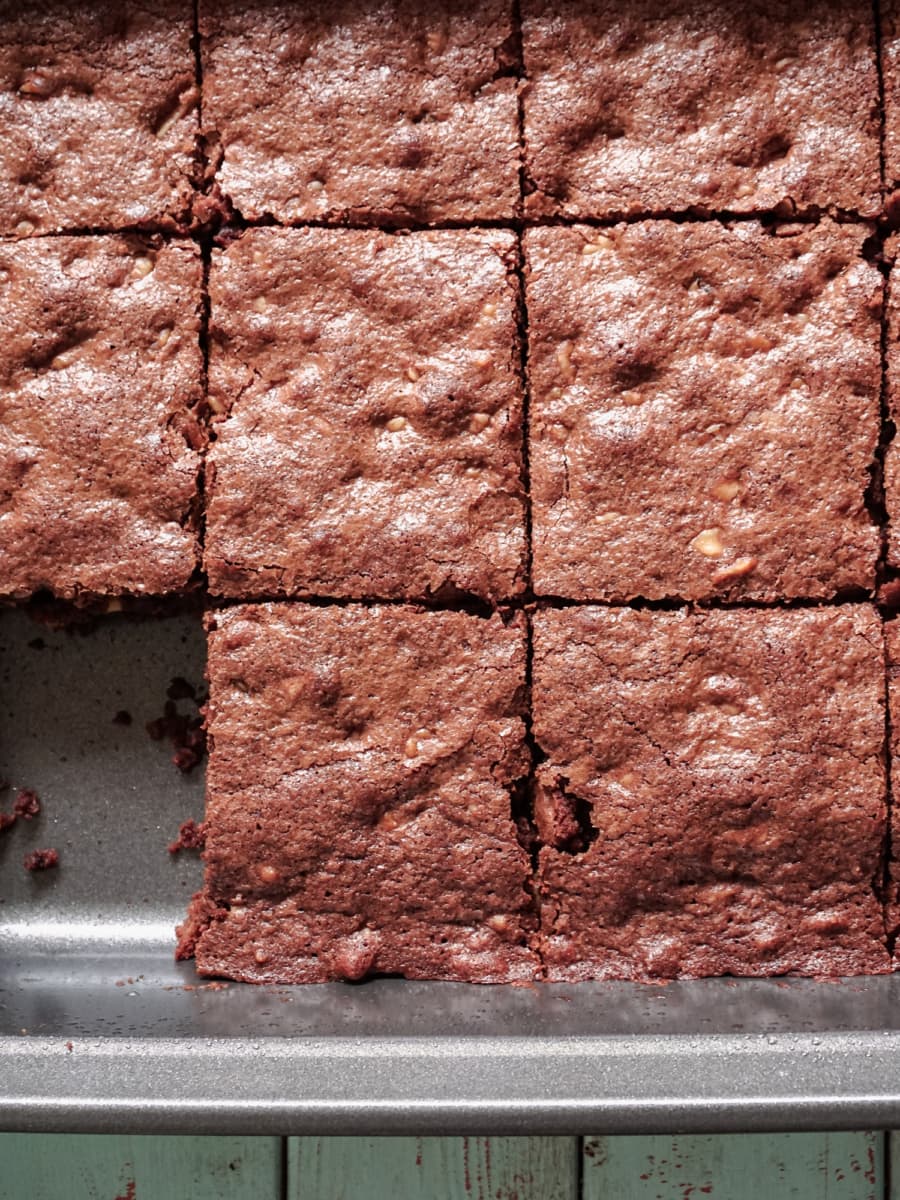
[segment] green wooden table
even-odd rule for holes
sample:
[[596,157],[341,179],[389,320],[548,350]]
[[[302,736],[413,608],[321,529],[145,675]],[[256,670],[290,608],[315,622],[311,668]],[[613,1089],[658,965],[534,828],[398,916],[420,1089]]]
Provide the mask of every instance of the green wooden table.
[[318,1138],[89,1136],[0,1134],[0,1200],[705,1200],[790,1200],[900,1200],[900,1134],[865,1133],[579,1138]]

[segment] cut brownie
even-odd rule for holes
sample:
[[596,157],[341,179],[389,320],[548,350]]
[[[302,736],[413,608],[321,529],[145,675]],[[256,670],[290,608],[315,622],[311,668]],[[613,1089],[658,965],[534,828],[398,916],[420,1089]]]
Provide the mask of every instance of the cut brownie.
[[218,182],[235,207],[248,219],[269,215],[280,221],[345,218],[379,221],[509,218],[517,208],[519,159],[514,41],[508,0],[433,0],[425,5],[408,0],[318,0],[299,6],[284,0],[263,0],[249,7],[240,0],[200,0],[204,69],[204,125],[220,157]]
[[885,816],[884,667],[881,624],[868,606],[821,609],[648,612],[587,607],[541,612],[535,617],[534,722],[536,740],[547,757],[538,769],[537,822],[546,847],[540,854],[542,949],[550,979],[690,977],[713,975],[836,975],[886,971],[888,965],[882,909],[873,884],[880,879]]
[[226,596],[301,595],[420,597],[468,592],[493,599],[521,591],[525,540],[521,472],[521,386],[515,316],[517,298],[513,237],[510,233],[453,231],[399,235],[360,231],[260,229],[214,254],[211,275],[210,401],[223,416],[209,459],[206,561],[212,592]]
[[900,813],[897,808],[900,797],[900,620],[885,622],[884,633],[887,657],[887,685],[890,717],[889,726],[889,746],[891,761],[891,786],[890,849],[887,880],[886,917],[888,932],[894,946],[894,958],[895,970],[900,964],[900,948],[897,943],[900,926]]
[[884,183],[888,189],[900,188],[900,2],[896,0],[880,0],[881,40],[881,61],[884,96]]
[[833,207],[875,216],[879,206],[879,108],[872,4],[867,0],[813,0],[799,5],[789,0],[602,0],[522,0],[526,89],[524,94],[527,206],[531,212],[599,216],[685,209],[752,211],[774,208],[786,211]]
[[[896,428],[900,428],[900,269],[897,264],[900,247],[900,238],[895,234],[888,239],[885,245],[885,256],[892,266],[887,292],[886,307],[886,369],[888,413]],[[900,443],[896,434],[886,447],[884,465],[884,497],[888,520],[887,531],[887,561],[892,568],[900,568]]]
[[388,971],[412,977],[485,982],[532,978],[536,963],[526,943],[534,925],[526,885],[530,866],[510,815],[517,780],[529,770],[522,717],[526,656],[522,622],[400,607],[321,607],[270,604],[229,608],[209,621],[210,755],[206,817],[206,882],[181,933],[181,954],[195,952],[200,973],[258,982],[312,982]]
[[200,396],[202,362],[198,336],[202,264],[196,247],[189,243],[163,246],[144,238],[118,236],[99,238],[39,238],[0,244],[0,594],[22,599],[43,588],[62,598],[127,593],[161,594],[184,588],[197,562],[197,540],[191,514],[196,497],[201,435],[192,411]]
[[113,229],[144,224],[170,225],[188,218],[192,197],[198,127],[194,61],[191,45],[193,22],[191,0],[148,0],[142,4],[69,0],[0,0],[0,234],[28,235],[36,231],[98,227]]
[[772,600],[788,597],[827,597],[849,587],[872,588],[880,537],[866,510],[865,494],[879,433],[881,274],[862,258],[863,229],[831,223],[767,230],[754,222],[681,224],[654,220],[609,228],[561,227],[528,230],[525,235],[530,356],[534,587],[540,593],[587,599],[742,597]]

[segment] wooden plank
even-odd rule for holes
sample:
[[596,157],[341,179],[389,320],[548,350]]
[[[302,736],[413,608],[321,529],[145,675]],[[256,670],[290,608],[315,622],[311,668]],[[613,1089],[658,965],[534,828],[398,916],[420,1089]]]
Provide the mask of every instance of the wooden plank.
[[584,1139],[583,1200],[764,1200],[882,1200],[884,1192],[885,1134],[866,1133],[627,1137],[600,1137]]
[[900,1200],[900,1133],[893,1132],[885,1135],[887,1140],[886,1155],[889,1160],[890,1169],[889,1173],[890,1185],[889,1200]]
[[577,1200],[579,1143],[576,1137],[366,1138],[307,1138],[289,1138],[288,1163],[288,1200]]
[[282,1174],[282,1151],[280,1138],[256,1137],[49,1135],[0,1133],[0,1200],[281,1200]]

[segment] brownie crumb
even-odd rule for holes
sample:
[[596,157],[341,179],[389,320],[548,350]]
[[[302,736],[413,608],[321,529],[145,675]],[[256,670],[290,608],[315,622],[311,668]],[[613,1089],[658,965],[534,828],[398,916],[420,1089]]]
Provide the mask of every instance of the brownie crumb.
[[122,726],[130,726],[133,722],[132,715],[128,711],[123,709],[116,712],[112,720],[114,724]]
[[182,850],[189,850],[202,849],[205,844],[207,829],[207,822],[198,823],[193,819],[188,819],[180,825],[178,838],[168,845],[168,853],[175,854]]
[[46,849],[38,849],[26,855],[23,861],[23,865],[26,870],[31,872],[40,871],[57,867],[59,863],[59,852],[53,848]]
[[30,789],[21,789],[17,795],[13,805],[13,812],[14,818],[19,817],[30,821],[40,813],[41,809],[40,801],[36,792]]
[[[206,736],[202,716],[198,714],[191,715],[178,712],[175,700],[170,697],[175,682],[169,689],[170,698],[165,703],[162,716],[147,723],[146,728],[149,735],[155,741],[169,740],[173,744],[174,752],[172,760],[181,772],[188,773],[201,762],[206,752]],[[195,692],[196,703],[202,703],[204,698],[197,697]]]

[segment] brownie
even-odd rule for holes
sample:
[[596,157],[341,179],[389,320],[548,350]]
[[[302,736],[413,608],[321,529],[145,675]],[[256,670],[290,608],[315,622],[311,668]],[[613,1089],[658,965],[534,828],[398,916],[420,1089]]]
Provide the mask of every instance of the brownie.
[[516,328],[517,286],[513,234],[499,231],[444,231],[407,234],[318,229],[250,231],[213,257],[211,276],[210,404],[221,419],[208,462],[206,566],[212,592],[224,596],[440,597],[465,592],[492,599],[521,591],[525,545],[521,456],[522,390]]
[[897,0],[880,0],[881,46],[881,63],[884,97],[884,182],[888,189],[900,188],[900,5]]
[[499,219],[512,216],[519,203],[519,148],[512,7],[507,0],[315,0],[300,6],[285,0],[200,0],[204,77],[204,126],[219,163],[218,186],[245,218],[271,216],[280,221],[352,219],[377,222]]
[[[900,251],[900,240],[895,233],[885,243],[885,256],[891,267],[886,300],[886,374],[887,414],[895,428],[900,427],[900,268],[896,265]],[[900,568],[900,446],[895,433],[893,439],[886,445],[884,459],[884,497],[887,516],[887,563],[894,568]]]
[[524,60],[527,83],[524,93],[525,164],[528,212],[597,217],[681,210],[730,211],[845,209],[871,217],[878,213],[880,192],[878,83],[875,57],[873,9],[869,0],[752,0],[628,0],[522,0]]
[[731,975],[845,975],[888,970],[883,915],[872,881],[879,880],[885,822],[884,667],[881,623],[868,605],[784,610],[648,611],[586,607],[540,612],[535,617],[534,732],[544,759],[537,771],[536,820],[546,847],[540,851],[541,949],[550,979],[620,978],[637,979]]
[[200,973],[256,982],[311,982],[383,972],[413,977],[488,982],[531,978],[537,968],[527,943],[534,924],[526,883],[530,865],[511,818],[517,783],[529,770],[522,715],[525,674],[524,621],[394,606],[374,606],[238,605],[209,618],[209,727],[211,750],[207,782],[205,884],[181,933],[181,955],[195,951]]
[[192,200],[198,126],[194,55],[192,50],[193,8],[189,0],[145,0],[141,4],[94,0],[87,4],[71,0],[0,0],[0,235],[27,235],[39,231],[90,228],[116,229],[147,224],[167,226],[187,220]]
[[752,221],[735,223],[650,221],[604,228],[554,227],[527,230],[525,237],[530,356],[530,447],[535,591],[580,599],[829,597],[846,588],[872,588],[880,536],[866,509],[865,496],[879,435],[881,274],[862,257],[864,229],[830,222],[767,229]]
[[889,749],[891,761],[891,801],[889,851],[885,910],[888,930],[893,947],[895,970],[900,966],[900,949],[897,945],[897,938],[900,931],[900,819],[898,815],[897,802],[900,797],[900,620],[896,619],[884,623],[884,631],[887,659],[887,686],[890,718],[889,723]]
[[194,518],[201,435],[192,409],[200,397],[202,361],[198,337],[202,266],[198,249],[191,243],[160,244],[154,240],[130,236],[79,238],[65,236],[0,242],[0,593],[20,600],[43,588],[64,599],[123,594],[163,594],[185,588],[198,558]]

